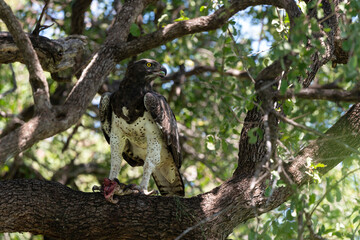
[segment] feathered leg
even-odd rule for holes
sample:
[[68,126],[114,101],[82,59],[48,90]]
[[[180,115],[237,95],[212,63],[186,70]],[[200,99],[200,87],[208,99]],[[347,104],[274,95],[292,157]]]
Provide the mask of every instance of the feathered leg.
[[122,135],[121,132],[116,132],[115,130],[110,133],[111,160],[111,169],[109,175],[109,179],[104,179],[103,187],[94,186],[92,191],[97,190],[102,191],[104,195],[106,200],[112,203],[117,203],[117,200],[113,199],[114,194],[121,195],[125,194],[129,194],[129,192],[126,185],[121,183],[116,179],[121,169],[122,156],[122,152],[124,151],[126,140]]
[[157,138],[153,132],[148,132],[147,135],[147,153],[143,168],[144,170],[143,176],[142,180],[140,184],[140,191],[145,194],[148,195],[153,193],[157,191],[152,191],[148,192],[148,186],[151,175],[153,172],[156,166],[160,163],[161,155],[161,146]]
[[111,169],[109,174],[109,178],[110,180],[114,180],[118,175],[121,169],[122,156],[122,152],[124,151],[126,140],[125,138],[121,136],[121,133],[117,133],[113,134],[113,132],[110,137],[111,157]]

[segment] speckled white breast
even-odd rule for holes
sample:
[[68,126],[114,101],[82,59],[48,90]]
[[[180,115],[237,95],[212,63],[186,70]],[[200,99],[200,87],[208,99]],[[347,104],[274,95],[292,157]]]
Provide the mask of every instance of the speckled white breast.
[[122,136],[129,140],[132,144],[136,144],[139,147],[143,148],[147,148],[147,139],[146,134],[151,133],[161,138],[161,134],[160,130],[148,112],[145,112],[143,116],[138,118],[137,120],[130,124],[128,124],[124,119],[117,117],[114,113],[112,118],[113,128],[115,124],[116,131],[120,131]]
[[[177,172],[175,164],[172,158],[172,155],[162,137],[162,133],[160,128],[153,119],[149,112],[145,111],[144,115],[129,125],[124,119],[118,117],[113,112],[112,119],[112,127],[111,134],[114,134],[120,137],[120,142],[125,141],[129,141],[129,150],[133,153],[134,157],[138,157],[144,160],[150,165],[153,165],[157,170],[154,171],[160,171],[163,177],[172,184],[175,181]],[[163,168],[160,166],[168,166]],[[122,112],[126,114],[126,111]]]
[[[163,164],[174,165],[171,154],[162,138],[162,133],[160,128],[153,119],[149,112],[145,111],[143,117],[139,117],[137,120],[130,124],[127,123],[124,119],[120,118],[113,114],[112,119],[112,132],[124,139],[128,140],[130,143],[129,147],[134,156],[138,157],[146,161],[151,159],[152,164],[156,166],[160,166]],[[173,178],[171,174],[166,174],[166,177]],[[157,157],[153,156],[156,152]],[[150,159],[148,153],[151,157]]]

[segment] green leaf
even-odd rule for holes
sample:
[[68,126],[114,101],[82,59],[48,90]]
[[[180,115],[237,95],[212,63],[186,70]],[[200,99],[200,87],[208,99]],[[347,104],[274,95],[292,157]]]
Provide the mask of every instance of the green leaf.
[[282,79],[280,89],[280,93],[283,94],[285,93],[288,87],[288,83],[287,83],[286,79]]
[[239,135],[241,135],[241,133],[235,128],[232,129],[232,130],[234,134]]
[[342,194],[340,190],[337,188],[336,191],[336,201],[339,202],[340,202],[342,198]]
[[322,207],[325,212],[330,212],[330,206],[327,204],[323,204]]
[[316,200],[316,195],[313,193],[312,193],[309,198],[309,205],[314,204]]
[[130,27],[130,32],[133,36],[137,37],[140,36],[141,32],[141,31],[138,25],[134,23],[132,23]]
[[222,140],[222,148],[223,152],[228,153],[228,146],[227,142],[223,139]]
[[326,165],[322,163],[319,163],[313,166],[314,169],[320,168],[323,168],[327,166],[328,165]]
[[185,16],[185,14],[183,10],[180,10],[180,17],[174,20],[176,22],[182,21],[189,20],[189,18]]
[[267,187],[265,190],[265,194],[264,192],[265,197],[269,197],[271,193],[271,187]]
[[203,12],[206,8],[207,10],[207,6],[204,6],[204,5],[200,7],[200,12]]
[[331,203],[335,202],[334,201],[334,199],[331,193],[332,192],[328,192],[326,195],[326,199]]

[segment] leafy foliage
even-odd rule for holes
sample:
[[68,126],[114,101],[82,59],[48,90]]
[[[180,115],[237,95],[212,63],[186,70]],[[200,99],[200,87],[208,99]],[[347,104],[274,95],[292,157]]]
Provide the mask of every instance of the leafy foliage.
[[[292,51],[298,54],[292,57],[291,69],[279,85],[281,94],[290,88],[299,91],[301,87],[299,79],[305,77],[315,51],[326,52],[321,43],[313,34],[321,30],[315,20],[299,17],[291,34],[289,18],[285,12],[274,7],[263,6],[251,8],[237,14],[221,29],[175,39],[158,48],[152,49],[141,54],[137,58],[154,58],[163,63],[171,73],[178,72],[182,64],[187,72],[198,65],[214,67],[215,71],[188,76],[181,86],[181,93],[173,94],[179,83],[172,81],[165,83],[155,82],[156,90],[167,97],[179,123],[184,147],[184,159],[182,169],[186,186],[186,196],[193,196],[211,189],[231,177],[237,165],[238,143],[246,112],[257,106],[254,85],[249,78],[239,78],[224,73],[231,69],[247,71],[254,79],[260,70]],[[235,239],[296,239],[300,233],[307,239],[314,233],[332,239],[341,238],[358,239],[360,234],[360,192],[357,186],[359,156],[355,156],[345,160],[325,177],[320,178],[315,169],[322,166],[309,164],[309,174],[319,181],[300,189],[295,189],[297,193],[289,201],[270,213],[265,214],[236,228],[230,238]],[[0,178],[26,177],[54,180],[83,191],[91,191],[91,187],[107,176],[110,163],[110,148],[101,133],[97,109],[99,98],[98,94],[78,124],[64,132],[42,141],[0,167]],[[322,85],[336,82],[341,89],[350,90],[359,85],[360,28],[358,15],[360,8],[358,1],[339,4],[347,22],[339,22],[344,50],[352,53],[348,64],[332,67],[329,62],[318,71],[315,82]],[[211,13],[221,5],[226,3],[189,0],[185,1],[165,1],[161,17],[153,5],[144,12],[142,21],[133,24],[130,29],[131,36],[136,37],[155,31],[160,27],[176,21],[182,21]],[[305,126],[324,133],[351,105],[343,102],[315,101],[297,98],[281,101],[281,110],[286,116]],[[33,103],[27,72],[23,64],[15,63],[14,67],[17,85],[16,91],[0,99],[1,118],[0,132],[25,109]],[[89,38],[88,52],[92,52],[102,43],[114,16],[113,6],[119,1],[99,0],[93,2],[85,18],[86,27],[83,34]],[[278,158],[287,163],[304,146],[317,137],[313,134],[280,122],[278,136],[281,143],[277,146]],[[70,30],[71,1],[51,1],[45,24],[56,23],[42,33],[50,39],[68,35]],[[34,1],[8,1],[26,31],[32,32],[41,9],[41,3]],[[124,163],[119,177],[119,181],[139,183],[142,168],[132,168]],[[7,65],[0,65],[0,94],[13,87],[11,70]],[[128,59],[118,64],[112,74],[108,76],[107,84],[111,85],[123,77]],[[76,84],[75,76],[70,83],[56,82],[47,74],[51,95],[55,95],[61,88],[67,88]],[[249,142],[254,143],[265,134],[258,128],[253,128],[249,133]],[[304,13],[309,7],[301,0],[299,4]],[[310,39],[313,45],[309,48],[305,43]],[[58,101],[64,101],[65,91]],[[1,30],[5,30],[4,24],[0,23]],[[97,167],[90,170],[90,163]],[[11,235],[16,239],[22,239],[17,235]]]

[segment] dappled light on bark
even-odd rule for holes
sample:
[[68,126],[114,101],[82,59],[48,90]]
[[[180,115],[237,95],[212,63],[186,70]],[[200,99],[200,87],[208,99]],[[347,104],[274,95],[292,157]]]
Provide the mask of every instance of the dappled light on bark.
[[[359,6],[353,1],[317,1],[270,0],[217,2],[191,1],[187,4],[174,0],[168,3],[150,0],[106,1],[76,0],[72,2],[16,3],[0,0],[1,27],[7,31],[0,33],[0,64],[12,64],[9,68],[2,65],[0,73],[0,233],[28,232],[56,239],[271,239],[319,239],[323,237],[356,238],[359,234],[360,218],[354,216],[359,199],[348,200],[356,185],[360,144],[360,117],[358,63],[360,51],[357,33],[360,29],[357,17]],[[101,193],[91,192],[91,186],[99,183],[109,173],[110,149],[101,135],[98,107],[100,93],[117,90],[129,64],[141,58],[154,59],[165,66],[169,74],[160,81],[154,80],[152,87],[166,97],[178,123],[183,159],[182,173],[185,187],[185,198],[137,195],[116,196],[117,204],[107,203]],[[118,180],[136,184],[142,176],[141,170],[124,165]],[[250,33],[246,33],[246,20],[251,18]]]

